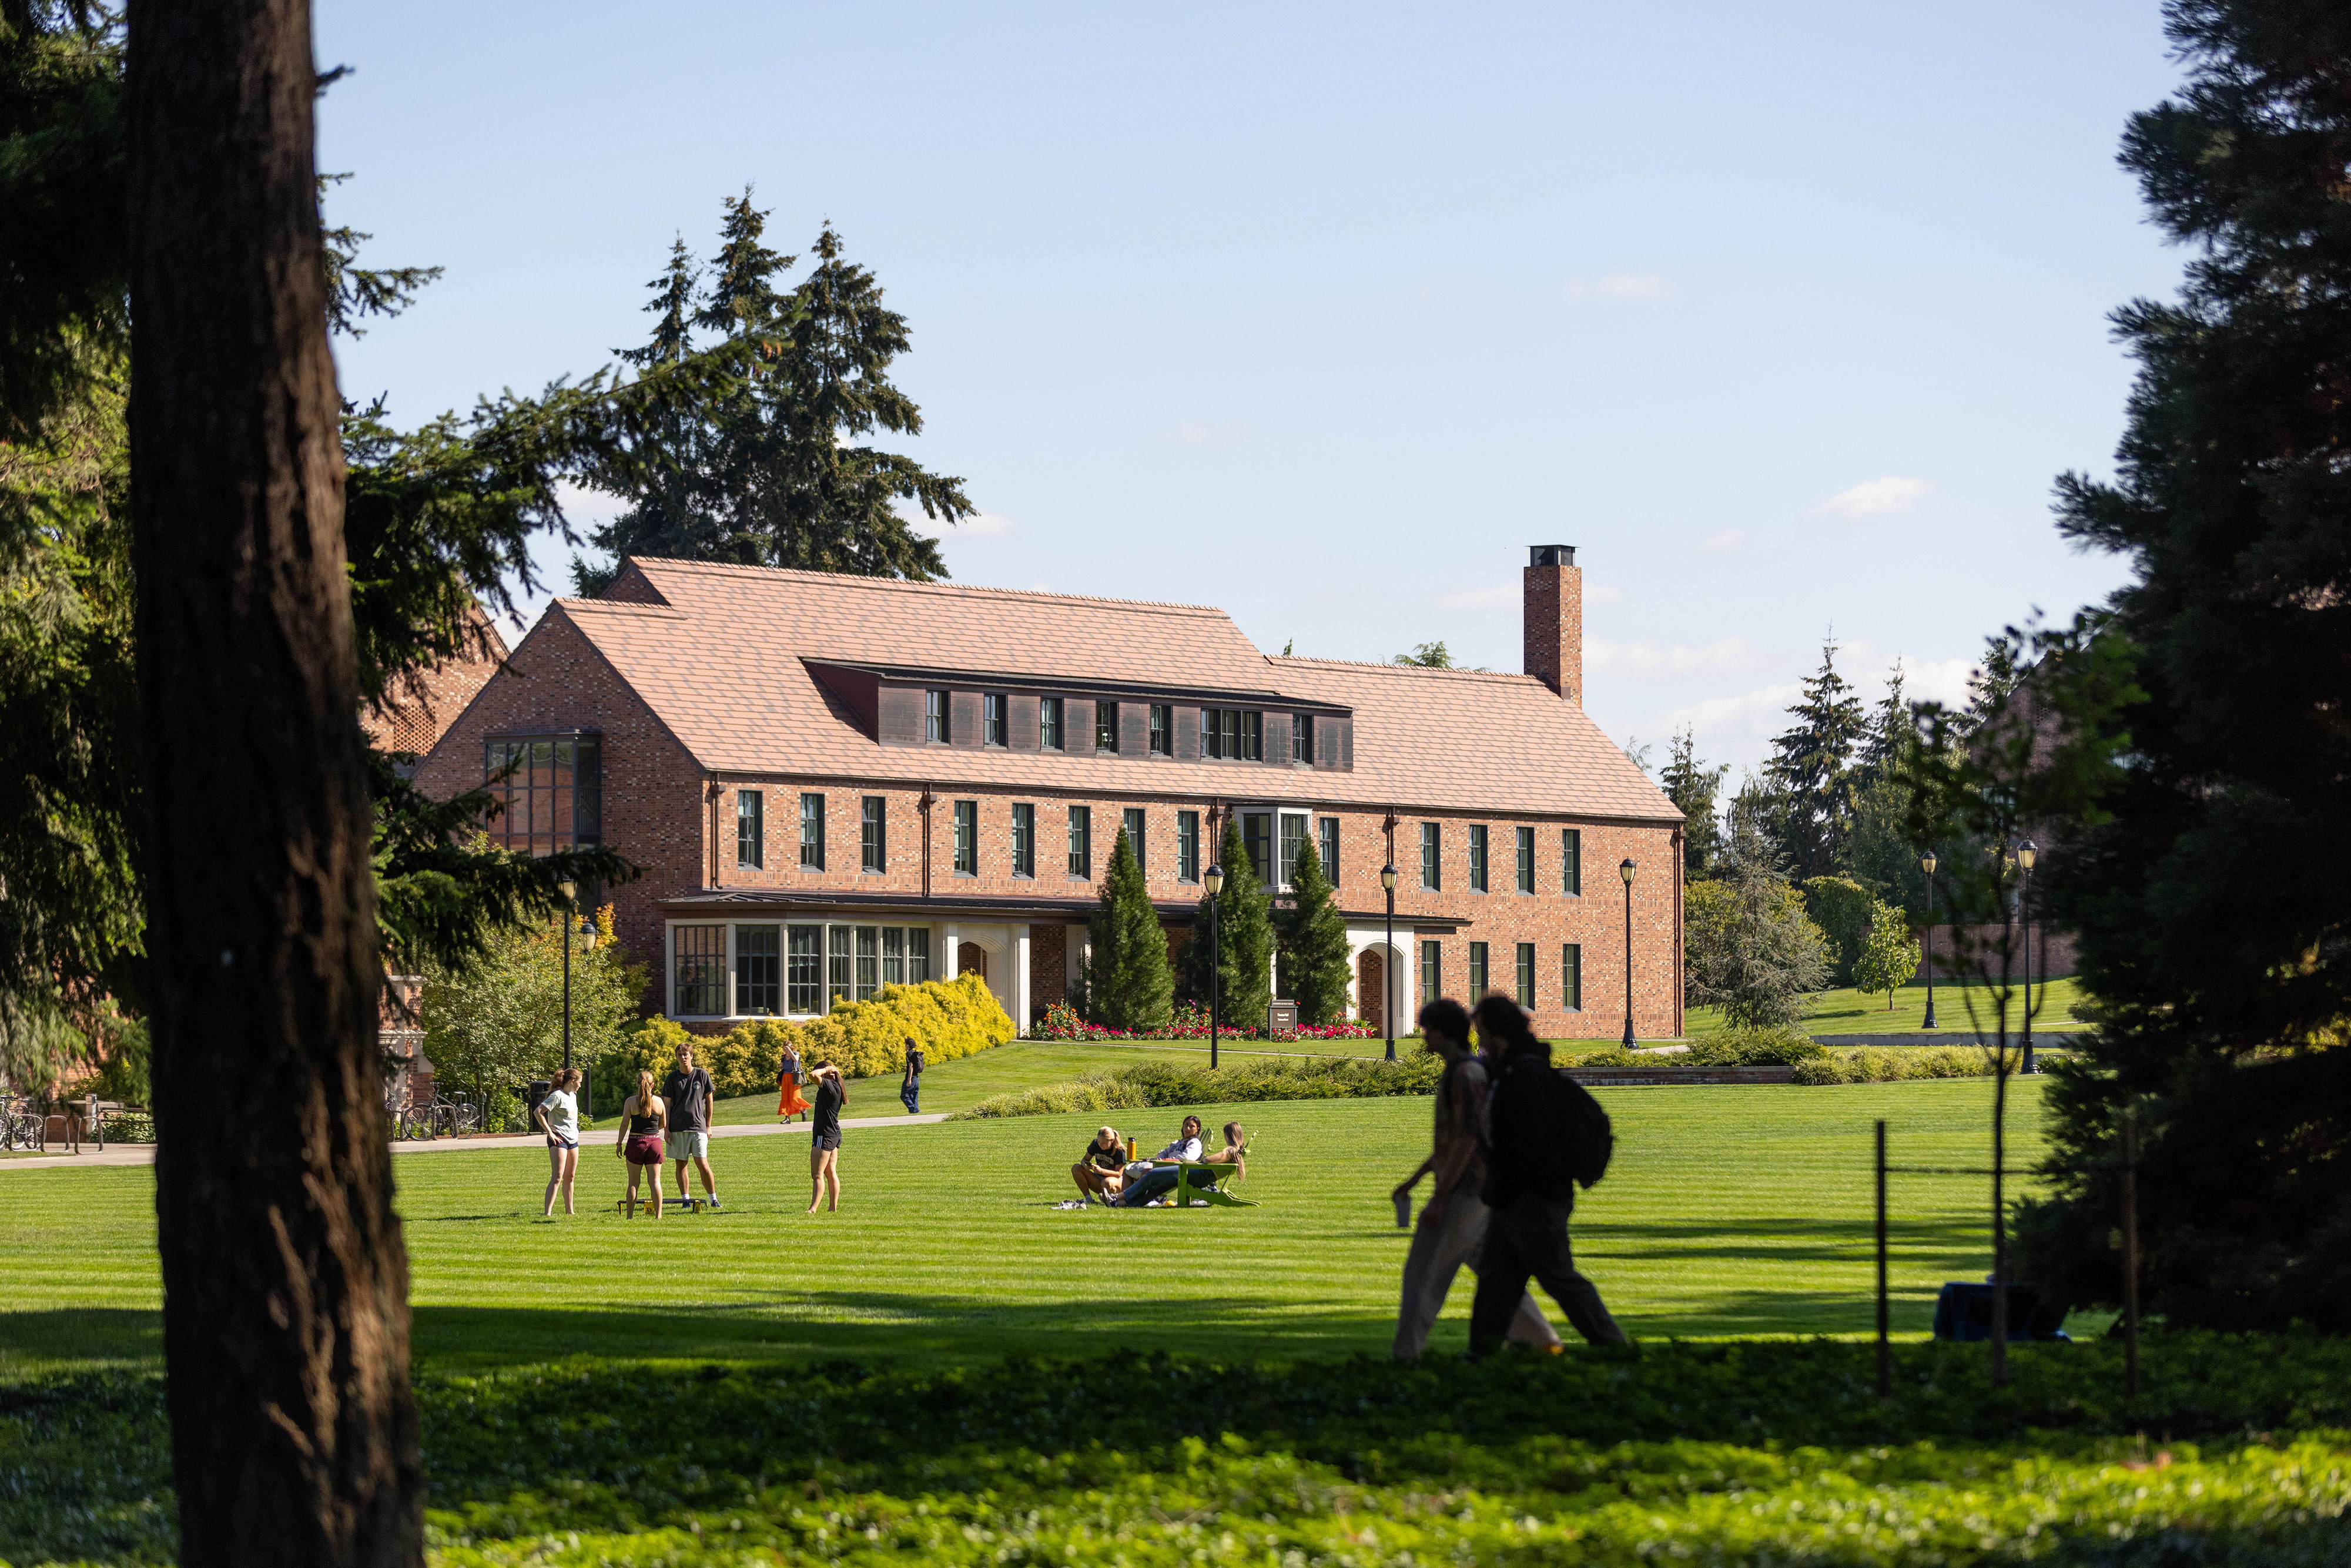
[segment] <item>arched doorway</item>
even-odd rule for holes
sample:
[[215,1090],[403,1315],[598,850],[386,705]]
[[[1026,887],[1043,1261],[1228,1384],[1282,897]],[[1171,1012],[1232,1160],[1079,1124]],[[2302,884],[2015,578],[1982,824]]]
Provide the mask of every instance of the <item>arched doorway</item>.
[[1372,1029],[1384,1032],[1386,1014],[1385,964],[1382,951],[1377,948],[1367,948],[1359,955],[1357,993],[1362,1021]]
[[957,952],[957,974],[977,973],[985,982],[988,977],[987,955],[986,950],[977,943],[964,942],[959,945]]

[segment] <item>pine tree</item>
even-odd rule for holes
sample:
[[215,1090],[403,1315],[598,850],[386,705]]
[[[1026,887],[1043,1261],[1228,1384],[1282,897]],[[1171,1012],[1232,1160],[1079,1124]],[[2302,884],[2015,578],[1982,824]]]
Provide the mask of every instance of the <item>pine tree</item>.
[[1301,842],[1291,873],[1291,899],[1280,914],[1278,933],[1282,972],[1301,1023],[1320,1026],[1339,1022],[1344,1017],[1351,983],[1351,943],[1311,836]]
[[1850,685],[1834,669],[1835,643],[1824,642],[1821,669],[1804,682],[1802,699],[1788,710],[1796,724],[1773,740],[1774,753],[1766,765],[1766,773],[1784,797],[1778,827],[1780,847],[1798,882],[1832,873],[1851,823],[1857,777],[1852,763],[1865,729],[1865,711]]
[[1669,742],[1669,761],[1660,777],[1660,787],[1685,817],[1684,875],[1687,881],[1708,878],[1719,852],[1720,830],[1718,814],[1719,793],[1729,769],[1729,765],[1707,767],[1696,759],[1693,731],[1686,726]]
[[1783,874],[1773,849],[1750,818],[1734,818],[1716,879],[1688,889],[1685,935],[1690,998],[1699,1005],[1720,1006],[1734,1028],[1791,1027],[1802,1018],[1807,996],[1823,988],[1829,978],[1828,941],[1804,911],[1802,898]]
[[1913,718],[1905,694],[1905,672],[1902,661],[1897,658],[1889,670],[1886,693],[1874,708],[1861,755],[1862,787],[1886,775],[1896,760],[1907,739],[1915,733]]
[[[1224,887],[1216,901],[1220,941],[1219,1016],[1228,1027],[1263,1028],[1271,995],[1271,962],[1274,946],[1269,898],[1252,873],[1237,817],[1228,816],[1218,862],[1225,875]],[[1210,1000],[1211,939],[1207,904],[1206,898],[1179,956],[1179,985],[1184,1000],[1205,1007]]]
[[1101,894],[1101,905],[1089,923],[1092,959],[1089,995],[1092,1022],[1141,1033],[1165,1029],[1172,1015],[1173,979],[1165,933],[1149,895],[1144,873],[1122,826],[1114,842]]

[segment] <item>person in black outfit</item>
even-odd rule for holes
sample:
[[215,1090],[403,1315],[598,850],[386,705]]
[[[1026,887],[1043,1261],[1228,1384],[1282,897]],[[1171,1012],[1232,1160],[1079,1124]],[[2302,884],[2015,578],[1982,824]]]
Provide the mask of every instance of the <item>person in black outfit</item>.
[[808,1213],[816,1213],[820,1203],[829,1199],[828,1211],[838,1212],[840,1191],[837,1161],[841,1140],[840,1114],[845,1104],[845,1087],[841,1071],[828,1061],[818,1061],[810,1071],[817,1086],[811,1124],[810,1164],[812,1193]]
[[1531,1275],[1556,1301],[1577,1331],[1593,1343],[1625,1343],[1627,1338],[1607,1311],[1593,1283],[1573,1268],[1567,1227],[1573,1205],[1574,1180],[1558,1154],[1552,1108],[1551,1047],[1532,1035],[1522,1010],[1510,998],[1495,996],[1479,1002],[1474,1016],[1481,1044],[1499,1059],[1500,1068],[1487,1102],[1487,1172],[1481,1196],[1490,1213],[1471,1312],[1471,1355],[1489,1354],[1503,1343]]
[[913,1036],[904,1039],[905,1057],[900,1098],[908,1114],[919,1114],[919,1098],[922,1074],[925,1065],[925,1054]]

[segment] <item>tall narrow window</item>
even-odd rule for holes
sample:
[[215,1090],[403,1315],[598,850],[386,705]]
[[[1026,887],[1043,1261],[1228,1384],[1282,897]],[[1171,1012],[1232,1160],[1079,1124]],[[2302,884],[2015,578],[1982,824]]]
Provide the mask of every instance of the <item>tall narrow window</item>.
[[1260,712],[1247,712],[1242,714],[1242,760],[1261,761],[1264,755],[1263,737],[1264,715]]
[[856,946],[855,967],[855,999],[862,1001],[871,998],[879,989],[880,977],[879,964],[880,954],[878,927],[867,925],[854,927]]
[[1562,829],[1562,892],[1572,895],[1581,895],[1581,834],[1579,830]]
[[1059,751],[1065,748],[1064,699],[1057,696],[1049,696],[1040,699],[1040,745],[1043,749]]
[[907,983],[923,984],[931,978],[931,931],[926,927],[912,927],[907,930]]
[[983,697],[983,745],[1000,747],[1007,746],[1008,698],[1005,693],[987,693]]
[[1072,806],[1068,809],[1068,874],[1072,877],[1090,880],[1092,875],[1091,834],[1091,808],[1084,806]]
[[1182,810],[1177,813],[1176,831],[1177,880],[1182,883],[1197,883],[1200,876],[1199,853],[1200,816],[1196,810]]
[[1115,752],[1119,750],[1119,706],[1116,702],[1098,701],[1095,705],[1095,748],[1099,751]]
[[948,744],[951,739],[949,692],[934,689],[925,692],[926,740],[931,743]]
[[1486,995],[1489,982],[1488,943],[1472,941],[1468,946],[1468,995],[1472,1006]]
[[1441,869],[1439,827],[1437,823],[1421,823],[1419,829],[1420,886],[1426,891],[1441,889]]
[[851,927],[843,925],[828,926],[827,988],[827,1009],[841,1001],[853,999],[852,932]]
[[1203,708],[1199,713],[1201,756],[1205,758],[1221,758],[1224,755],[1221,734],[1218,727],[1219,710]]
[[1139,808],[1127,808],[1123,810],[1122,826],[1138,866],[1148,875],[1148,863],[1145,853],[1145,810]]
[[737,867],[761,869],[764,863],[763,792],[756,790],[737,790]]
[[1270,888],[1274,883],[1272,861],[1274,852],[1271,815],[1264,813],[1245,813],[1242,818],[1242,836],[1251,872],[1262,888]]
[[904,984],[904,961],[905,930],[898,927],[883,927],[882,931],[882,982],[885,987]]
[[1326,879],[1335,887],[1340,882],[1340,820],[1334,817],[1323,817],[1318,821],[1319,838],[1318,852]]
[[1280,859],[1277,876],[1281,883],[1288,884],[1294,881],[1298,858],[1307,841],[1310,819],[1305,814],[1281,813],[1280,826]]
[[823,926],[811,925],[793,925],[788,928],[787,1008],[791,1013],[805,1014],[821,1011]]
[[1310,715],[1295,714],[1291,716],[1291,760],[1301,763],[1311,763],[1314,760],[1313,743],[1313,719]]
[[500,847],[540,856],[559,849],[601,843],[601,742],[592,737],[532,740],[491,740],[486,743],[485,762],[488,793],[497,807],[485,825],[489,839]]
[[820,793],[803,793],[800,797],[799,866],[805,870],[823,870],[825,865],[825,797]]
[[868,796],[861,800],[861,867],[864,873],[883,873],[887,871],[886,798]]
[[726,1004],[726,974],[725,965],[726,927],[719,925],[680,925],[673,928],[675,957],[674,986],[674,1016],[705,1017],[724,1015]]
[[1565,944],[1562,949],[1562,984],[1563,1007],[1569,1010],[1582,1010],[1581,948],[1579,944]]
[[1535,983],[1536,948],[1534,943],[1516,943],[1515,986],[1515,998],[1520,1007],[1531,1009],[1535,1007]]
[[1149,751],[1152,756],[1173,756],[1173,733],[1172,706],[1167,705],[1151,705],[1149,708]]
[[736,928],[736,978],[735,1016],[771,1015],[778,1012],[780,999],[780,978],[779,928],[774,925],[740,925]]
[[1535,835],[1532,827],[1520,826],[1515,829],[1516,856],[1516,886],[1518,892],[1531,894],[1535,890]]
[[1011,855],[1013,874],[1021,877],[1033,877],[1035,873],[1035,805],[1029,803],[1015,803],[1011,808]]
[[1424,1007],[1439,998],[1442,993],[1441,944],[1435,940],[1424,940],[1420,945],[1420,1005]]
[[1468,881],[1470,891],[1484,893],[1489,891],[1489,829],[1484,825],[1471,825],[1468,829]]
[[977,875],[977,801],[958,800],[952,804],[954,873],[961,875]]

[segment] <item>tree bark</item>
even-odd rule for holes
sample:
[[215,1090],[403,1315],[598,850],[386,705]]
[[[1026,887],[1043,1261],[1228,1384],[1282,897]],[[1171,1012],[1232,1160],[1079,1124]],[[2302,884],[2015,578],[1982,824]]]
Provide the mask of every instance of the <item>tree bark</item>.
[[316,87],[307,0],[131,0],[127,16],[132,365],[132,497],[159,1130],[157,1195],[170,1411],[184,1564],[410,1564],[421,1563],[423,1478],[408,1365],[406,1256],[395,1217],[375,1033],[381,977],[342,526],[342,468],[314,177],[312,106]]

